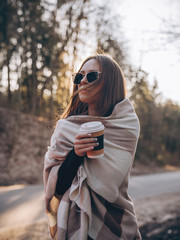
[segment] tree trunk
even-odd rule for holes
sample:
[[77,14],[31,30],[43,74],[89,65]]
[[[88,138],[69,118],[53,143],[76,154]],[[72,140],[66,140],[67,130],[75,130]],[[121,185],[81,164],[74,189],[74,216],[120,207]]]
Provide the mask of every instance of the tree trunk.
[[12,97],[11,88],[10,73],[10,54],[7,54],[7,74],[8,86],[7,90],[8,96],[8,107],[10,110],[11,106]]
[[[37,72],[36,63],[37,58],[36,47],[36,40],[35,36],[36,32],[35,27],[35,16],[34,12],[36,11],[32,11],[31,20],[32,18],[32,30],[31,34],[32,40],[32,46],[31,44],[32,48],[32,115],[35,115],[37,112],[37,81],[36,70]],[[35,4],[33,7],[35,8]]]

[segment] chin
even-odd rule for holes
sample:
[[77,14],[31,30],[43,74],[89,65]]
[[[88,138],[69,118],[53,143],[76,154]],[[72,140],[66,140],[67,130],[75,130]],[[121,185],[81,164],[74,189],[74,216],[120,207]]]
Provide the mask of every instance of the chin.
[[79,94],[79,98],[81,102],[88,103],[88,99],[87,96]]
[[88,104],[89,100],[88,102],[87,98],[79,98],[81,102],[86,103]]

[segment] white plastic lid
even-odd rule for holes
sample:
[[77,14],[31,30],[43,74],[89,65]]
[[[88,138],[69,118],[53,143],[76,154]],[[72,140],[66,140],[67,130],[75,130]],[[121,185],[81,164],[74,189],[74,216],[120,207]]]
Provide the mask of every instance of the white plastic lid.
[[81,125],[80,130],[82,132],[92,133],[95,132],[100,131],[104,129],[104,125],[99,121],[91,121],[93,122],[88,122]]

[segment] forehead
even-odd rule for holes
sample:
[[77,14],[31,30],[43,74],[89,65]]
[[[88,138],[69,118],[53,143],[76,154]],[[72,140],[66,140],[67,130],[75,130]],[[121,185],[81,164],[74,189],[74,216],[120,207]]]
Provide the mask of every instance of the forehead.
[[86,72],[95,70],[96,71],[101,71],[101,67],[99,62],[97,62],[99,61],[95,59],[91,59],[87,61],[82,67],[80,71],[83,72],[83,71]]

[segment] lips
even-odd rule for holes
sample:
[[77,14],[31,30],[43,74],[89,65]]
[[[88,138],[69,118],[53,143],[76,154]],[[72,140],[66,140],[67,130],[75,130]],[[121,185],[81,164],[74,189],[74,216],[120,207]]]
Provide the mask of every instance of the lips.
[[78,91],[83,92],[87,92],[89,91],[85,88],[82,87],[78,89],[80,90]]

